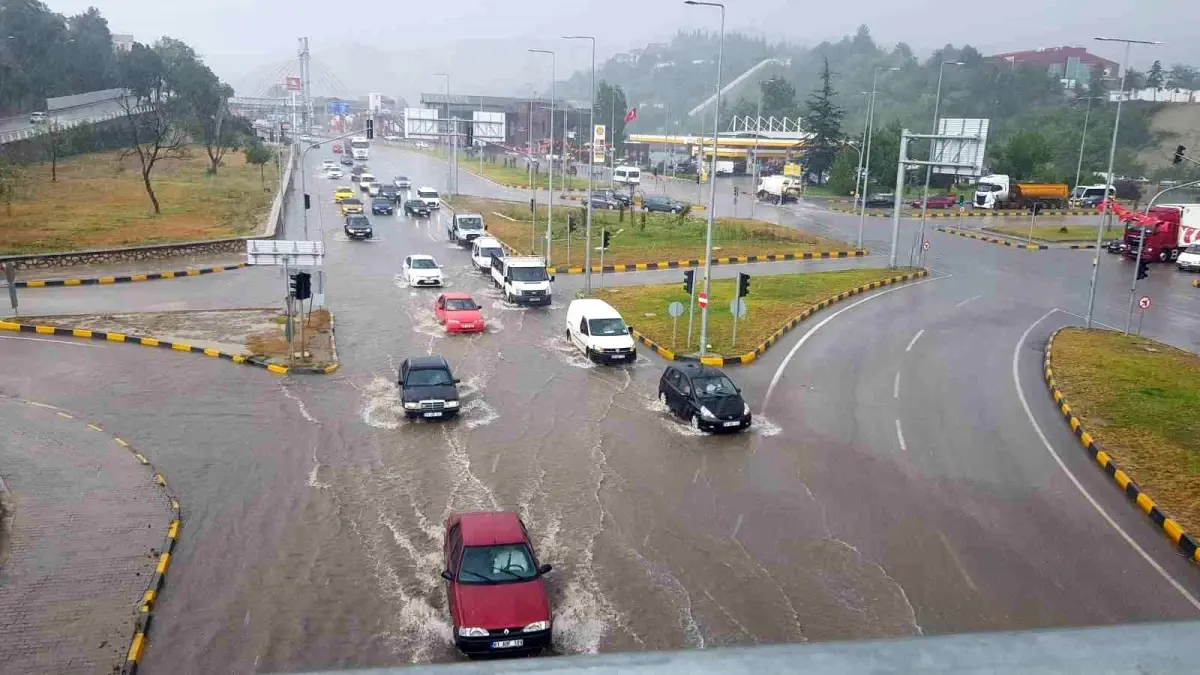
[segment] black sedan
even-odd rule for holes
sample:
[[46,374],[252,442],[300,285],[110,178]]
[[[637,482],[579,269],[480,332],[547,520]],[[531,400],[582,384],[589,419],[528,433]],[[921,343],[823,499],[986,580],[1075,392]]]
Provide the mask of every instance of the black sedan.
[[741,395],[741,390],[719,369],[693,362],[681,362],[667,367],[661,376],[658,391],[659,400],[675,415],[689,422],[692,427],[699,431],[736,431],[748,428],[752,421],[751,411]]
[[591,196],[591,205],[593,209],[602,209],[615,210],[624,206],[618,200],[608,195],[596,193]]
[[388,198],[381,195],[372,199],[371,208],[372,214],[379,215],[392,215],[394,212],[392,203]]
[[347,236],[351,239],[369,239],[373,237],[373,229],[369,220],[366,216],[359,214],[353,214],[347,216],[345,220],[344,231]]
[[379,196],[385,198],[394,203],[399,201],[400,197],[398,188],[393,185],[385,184],[380,186]]
[[348,166],[352,166],[354,163],[352,158],[343,154],[339,161],[341,165]]
[[886,195],[879,195],[869,196],[865,201],[865,206],[868,208],[893,208],[895,203],[893,195],[884,194]]
[[431,217],[431,207],[423,200],[419,199],[411,199],[404,202],[404,211],[405,215],[416,217]]

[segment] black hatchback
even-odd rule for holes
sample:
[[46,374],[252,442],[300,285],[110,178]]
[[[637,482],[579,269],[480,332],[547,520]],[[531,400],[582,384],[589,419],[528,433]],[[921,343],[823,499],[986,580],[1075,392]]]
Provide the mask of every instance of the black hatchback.
[[667,367],[661,376],[658,391],[659,400],[664,403],[673,414],[689,422],[693,428],[703,431],[735,431],[749,428],[752,420],[751,412],[741,395],[741,390],[719,369],[692,362],[685,362]]

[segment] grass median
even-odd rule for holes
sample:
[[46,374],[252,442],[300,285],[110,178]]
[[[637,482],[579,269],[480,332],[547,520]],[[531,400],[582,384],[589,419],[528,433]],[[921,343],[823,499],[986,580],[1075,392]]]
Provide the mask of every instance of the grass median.
[[[729,309],[735,294],[736,279],[715,279],[710,283],[709,340],[711,355],[734,356],[748,352],[762,343],[789,320],[830,297],[870,283],[914,271],[910,269],[868,268],[820,272],[751,276],[750,295],[744,299],[748,308],[746,317],[739,320],[737,345],[732,342],[733,315]],[[697,307],[693,346],[686,346],[688,294],[683,291],[682,279],[674,283],[599,289],[593,293],[616,308],[630,325],[658,344],[672,349],[673,320],[666,311],[670,302],[679,300],[686,308],[679,320],[678,332],[673,349],[681,353],[698,351],[699,311]],[[702,282],[698,273],[696,283]]]
[[[604,257],[604,264],[626,264],[703,258],[706,223],[703,219],[662,213],[646,214],[644,228],[642,212],[625,212],[623,221],[618,211],[593,210],[592,265],[600,264],[599,253],[593,249],[601,244],[601,230],[612,232],[610,247]],[[854,250],[853,245],[757,220],[728,218],[717,218],[713,232],[713,257],[721,257]],[[539,205],[535,224],[531,221],[529,204],[469,197],[455,196],[447,200],[454,208],[481,214],[490,233],[524,254],[543,255],[547,208]],[[555,205],[551,263],[557,267],[582,267],[585,259],[585,208],[578,206]],[[574,217],[575,227],[569,234],[569,263],[568,258],[568,216]]]
[[274,161],[264,167],[265,178],[260,178],[260,168],[246,164],[241,153],[229,151],[216,175],[206,174],[207,158],[203,150],[193,148],[188,159],[159,161],[150,179],[161,206],[161,214],[154,214],[144,188],[136,158],[120,159],[120,151],[87,154],[59,162],[56,182],[50,181],[50,164],[30,166],[22,187],[12,204],[12,217],[4,217],[0,230],[0,255],[15,255],[182,242],[247,235],[259,229],[269,209],[278,181]]
[[1083,425],[1120,467],[1153,499],[1192,535],[1200,535],[1200,419],[1195,413],[1200,404],[1200,356],[1146,339],[1107,331],[1071,328],[1060,331],[1053,344],[1052,363],[1057,384]]
[[[1087,225],[1065,225],[1063,226],[1035,226],[1032,231],[1032,236],[1035,241],[1094,243],[1097,233],[1097,226]],[[1013,225],[988,228],[985,229],[1020,239],[1025,240],[1030,237],[1030,230],[1028,226]]]

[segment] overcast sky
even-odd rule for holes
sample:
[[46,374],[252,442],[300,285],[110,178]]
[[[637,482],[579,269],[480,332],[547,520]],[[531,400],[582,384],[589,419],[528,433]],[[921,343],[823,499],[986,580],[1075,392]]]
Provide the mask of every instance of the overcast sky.
[[[717,29],[720,12],[715,8],[689,7],[677,0],[473,0],[340,3],[323,0],[210,0],[188,3],[153,0],[47,0],[52,10],[71,15],[96,4],[115,33],[127,33],[146,43],[166,34],[190,43],[221,76],[247,96],[295,54],[297,36],[309,36],[317,69],[332,73],[357,95],[363,87],[392,94],[443,89],[443,80],[428,73],[449,69],[456,92],[500,94],[496,89],[530,88],[545,80],[549,69],[524,52],[529,46],[557,49],[559,79],[589,62],[586,42],[566,43],[557,38],[566,33],[588,34],[597,37],[597,59],[654,41],[666,40],[678,30]],[[1086,2],[1015,0],[948,5],[941,0],[864,0],[844,5],[846,12],[833,11],[830,5],[802,0],[727,0],[727,29],[805,44],[837,39],[866,23],[877,41],[889,45],[904,40],[922,55],[948,42],[973,45],[986,52],[1076,44],[1119,62],[1121,47],[1092,41],[1092,36],[1105,35],[1164,41],[1164,46],[1134,47],[1132,65],[1143,70],[1154,58],[1200,66],[1195,30],[1200,26],[1200,0],[1093,0]]]

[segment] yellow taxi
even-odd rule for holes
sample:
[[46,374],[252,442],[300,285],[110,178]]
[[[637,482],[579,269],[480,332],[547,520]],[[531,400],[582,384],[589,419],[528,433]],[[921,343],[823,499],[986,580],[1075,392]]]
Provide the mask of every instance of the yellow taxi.
[[334,193],[334,199],[336,203],[340,203],[344,200],[355,196],[356,192],[349,186],[338,186]]
[[362,201],[356,198],[347,198],[340,201],[341,214],[344,216],[352,214],[364,214]]

